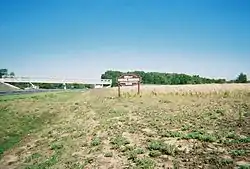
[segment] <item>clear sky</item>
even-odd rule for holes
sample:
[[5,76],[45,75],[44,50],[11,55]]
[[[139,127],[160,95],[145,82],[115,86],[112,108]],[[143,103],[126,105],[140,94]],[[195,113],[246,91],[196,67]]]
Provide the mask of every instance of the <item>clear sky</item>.
[[130,70],[138,70],[197,74],[208,77],[216,77],[233,79],[241,72],[247,73],[250,79],[250,0],[0,0],[0,68],[7,68],[18,76],[30,76],[86,78],[99,78],[102,73],[109,69],[125,71]]

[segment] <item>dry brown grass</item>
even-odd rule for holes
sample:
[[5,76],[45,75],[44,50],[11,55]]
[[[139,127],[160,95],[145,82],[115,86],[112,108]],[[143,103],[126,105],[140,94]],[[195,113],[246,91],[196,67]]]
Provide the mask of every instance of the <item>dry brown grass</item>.
[[[243,90],[249,90],[250,88],[250,84],[199,84],[195,85],[141,85],[141,88],[143,92],[149,91],[166,92],[202,92],[206,93],[222,91],[226,91]],[[136,86],[131,86],[133,87],[122,87],[122,89],[129,90],[133,90],[131,91],[137,90]]]
[[247,165],[250,161],[250,85],[228,85],[161,86],[143,86],[141,95],[136,95],[136,88],[122,88],[122,97],[118,98],[116,89],[97,89],[82,93],[67,93],[53,94],[48,97],[43,95],[14,99],[10,97],[0,102],[0,110],[6,109],[10,112],[17,112],[21,115],[41,115],[49,112],[51,120],[38,127],[32,134],[23,136],[22,141],[4,153],[0,163],[0,168],[104,168],[229,168],[233,168],[240,165]]

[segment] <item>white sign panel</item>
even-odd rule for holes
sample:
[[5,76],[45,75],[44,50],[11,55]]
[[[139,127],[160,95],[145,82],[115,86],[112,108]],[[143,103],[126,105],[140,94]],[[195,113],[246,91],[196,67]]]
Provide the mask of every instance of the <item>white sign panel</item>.
[[123,83],[130,82],[138,82],[141,80],[138,78],[121,78],[123,79],[118,79],[118,82],[125,82]]
[[128,86],[132,86],[134,84],[130,82],[126,82],[125,85]]

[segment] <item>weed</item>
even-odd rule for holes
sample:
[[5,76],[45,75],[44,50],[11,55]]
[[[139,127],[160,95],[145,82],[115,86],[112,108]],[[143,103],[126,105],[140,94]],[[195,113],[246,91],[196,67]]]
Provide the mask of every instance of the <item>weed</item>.
[[250,117],[250,112],[245,112],[244,115],[246,117]]
[[171,155],[174,156],[176,152],[176,147],[174,145],[163,143],[165,142],[155,140],[153,141],[151,141],[148,146],[148,149],[151,150],[158,150],[162,153],[167,155]]
[[42,169],[49,168],[53,166],[58,162],[58,157],[59,155],[60,154],[56,153],[55,154],[50,157],[50,158],[45,161],[41,163],[36,163],[32,165],[26,167],[25,169]]
[[27,163],[31,162],[33,160],[41,157],[42,155],[38,153],[35,153],[30,156],[26,158],[24,162]]
[[155,162],[149,158],[139,158],[141,159],[136,159],[136,161],[135,162],[138,169],[153,169],[155,166]]
[[226,138],[236,139],[237,137],[237,136],[235,132],[231,132],[227,134]]
[[222,159],[220,162],[221,167],[222,166],[226,166],[232,164],[233,164],[233,160],[231,159]]
[[91,146],[97,146],[101,144],[101,139],[98,137],[94,137],[91,142]]
[[111,152],[106,152],[104,155],[104,157],[112,157],[113,155],[113,153]]
[[128,160],[130,160],[135,161],[137,158],[137,153],[134,151],[129,151],[127,154]]
[[163,137],[181,137],[182,135],[180,132],[176,131],[167,131],[163,133],[160,135]]
[[182,131],[186,131],[190,129],[190,126],[188,125],[183,125],[181,129]]
[[217,112],[215,113],[222,115],[224,115],[225,111],[221,109],[218,109],[214,111]]
[[241,165],[240,164],[239,169],[250,169],[250,164],[244,164],[246,165]]
[[52,150],[59,150],[63,148],[63,144],[61,143],[53,143],[50,148]]
[[149,152],[149,156],[152,157],[157,157],[161,155],[161,152],[158,150],[153,150]]
[[161,150],[164,144],[163,142],[154,140],[155,141],[151,141],[148,146],[148,149],[151,150]]
[[128,131],[130,133],[135,133],[136,132],[136,128],[131,126],[129,126]]
[[49,158],[44,164],[44,165],[49,167],[52,166],[57,163],[58,159],[57,154],[53,155],[51,155],[53,156]]
[[132,147],[131,146],[129,150],[126,154],[128,158],[128,160],[130,160],[135,161],[137,157],[138,154],[143,154],[144,152],[144,150],[140,148]]
[[203,134],[199,132],[190,132],[192,133],[188,133],[188,134],[182,137],[185,139],[196,139],[201,141],[210,142],[214,142],[216,141],[216,137],[213,136],[208,134]]
[[118,148],[122,146],[126,146],[124,145],[131,143],[124,137],[119,135],[115,137],[110,140],[110,143],[116,147],[114,148]]
[[231,154],[234,156],[243,156],[247,154],[247,151],[245,150],[231,150],[230,153]]
[[225,98],[229,97],[230,94],[229,91],[225,91],[223,94],[224,99]]
[[145,153],[144,149],[140,148],[138,148],[134,150],[137,154],[144,154]]
[[162,148],[161,150],[163,154],[174,156],[177,151],[176,146],[174,145],[169,144],[165,144]]
[[250,143],[250,137],[243,137],[245,138],[241,138],[228,141],[230,143]]

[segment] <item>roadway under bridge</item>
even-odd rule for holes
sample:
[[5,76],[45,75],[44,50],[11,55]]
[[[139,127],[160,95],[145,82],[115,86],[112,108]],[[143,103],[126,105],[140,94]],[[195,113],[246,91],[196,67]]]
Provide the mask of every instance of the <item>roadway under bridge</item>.
[[89,84],[94,85],[95,88],[101,88],[105,86],[107,87],[111,87],[112,81],[112,79],[77,79],[63,78],[65,79],[59,78],[44,78],[38,77],[40,78],[32,77],[8,77],[4,78],[0,78],[0,82],[3,83],[30,83],[33,87],[37,87],[33,84],[38,83],[49,83],[54,84],[52,83],[59,84],[63,84],[65,89],[66,89],[66,84]]

